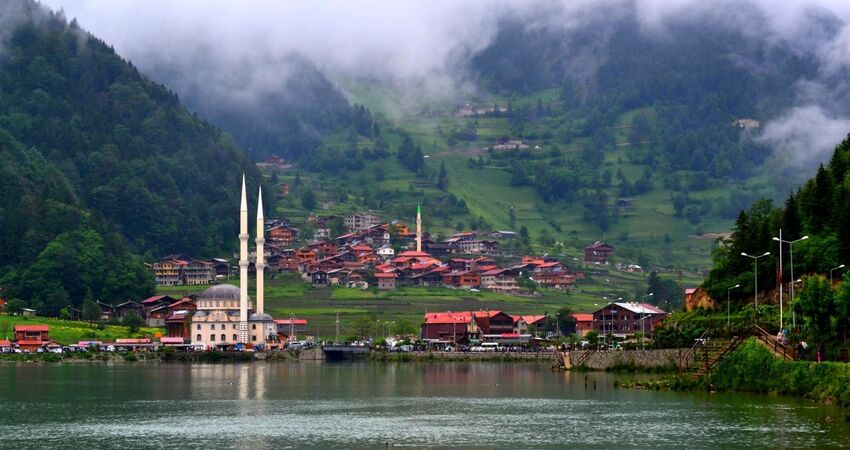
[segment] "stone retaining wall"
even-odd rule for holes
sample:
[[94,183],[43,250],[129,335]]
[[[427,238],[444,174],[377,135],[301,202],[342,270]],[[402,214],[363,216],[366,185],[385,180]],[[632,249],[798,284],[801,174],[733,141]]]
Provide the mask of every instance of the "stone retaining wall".
[[618,366],[634,366],[638,368],[653,368],[678,365],[691,349],[681,349],[626,350],[622,351],[575,351],[567,352],[571,367],[584,367],[590,369],[603,370]]
[[434,351],[430,352],[418,351],[405,353],[415,360],[439,360],[462,361],[506,361],[510,360],[527,361],[543,361],[550,363],[554,363],[554,356],[551,351],[529,352],[438,352]]

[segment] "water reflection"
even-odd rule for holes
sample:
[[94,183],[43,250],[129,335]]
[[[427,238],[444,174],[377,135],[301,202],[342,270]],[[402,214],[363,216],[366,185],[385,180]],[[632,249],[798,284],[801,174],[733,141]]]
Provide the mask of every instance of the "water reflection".
[[[850,436],[837,410],[802,402],[767,397],[638,391],[613,388],[614,375],[599,373],[557,373],[543,365],[475,363],[385,364],[266,364],[187,365],[181,364],[85,364],[0,366],[0,448],[285,448],[376,447],[389,442],[399,446],[429,447],[438,446],[550,448],[577,447],[694,447],[698,448],[836,446],[850,442]],[[826,423],[827,414],[836,418],[836,424]]]

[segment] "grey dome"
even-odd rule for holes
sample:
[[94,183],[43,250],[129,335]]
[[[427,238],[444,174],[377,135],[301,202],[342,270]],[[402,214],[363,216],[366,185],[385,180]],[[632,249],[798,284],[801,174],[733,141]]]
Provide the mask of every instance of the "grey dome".
[[240,290],[238,287],[228,284],[221,284],[209,288],[203,292],[198,296],[198,300],[215,300],[236,301],[240,301]]
[[249,320],[252,321],[273,321],[273,317],[268,314],[261,314],[253,313],[249,315]]

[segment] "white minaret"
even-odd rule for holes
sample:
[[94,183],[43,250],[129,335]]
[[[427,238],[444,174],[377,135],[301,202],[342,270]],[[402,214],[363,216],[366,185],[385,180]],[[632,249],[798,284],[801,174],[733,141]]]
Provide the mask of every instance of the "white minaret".
[[243,343],[248,343],[248,238],[248,215],[245,177],[243,172],[241,197],[240,218],[240,232],[239,236],[240,242],[240,258],[239,262],[240,270],[240,328],[239,341]]
[[421,219],[421,209],[420,205],[417,205],[416,233],[416,252],[422,252],[422,242]]
[[256,314],[264,314],[264,270],[265,266],[264,255],[264,222],[262,196],[262,189],[260,186],[258,197],[256,243],[256,289]]

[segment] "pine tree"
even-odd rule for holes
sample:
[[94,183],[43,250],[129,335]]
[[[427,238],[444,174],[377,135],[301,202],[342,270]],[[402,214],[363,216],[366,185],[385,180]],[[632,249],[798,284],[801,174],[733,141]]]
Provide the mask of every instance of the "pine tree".
[[439,189],[443,191],[448,191],[448,178],[444,162],[441,162],[440,170],[439,172],[437,184]]

